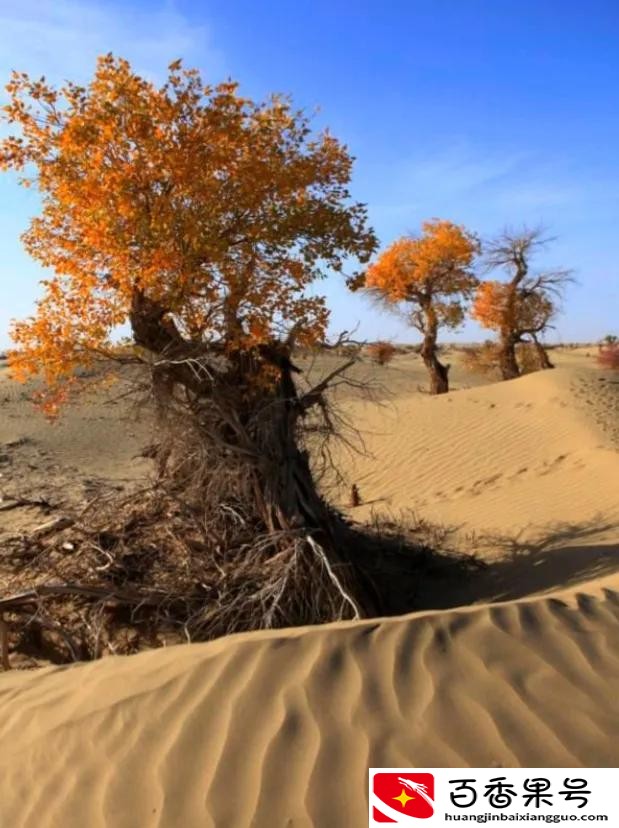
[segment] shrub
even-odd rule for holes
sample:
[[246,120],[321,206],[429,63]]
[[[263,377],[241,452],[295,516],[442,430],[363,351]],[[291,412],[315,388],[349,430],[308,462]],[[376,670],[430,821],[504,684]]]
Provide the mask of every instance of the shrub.
[[611,343],[599,346],[597,357],[597,362],[601,367],[612,370],[619,370],[619,342],[611,342]]
[[367,346],[366,352],[378,365],[386,365],[393,359],[397,352],[397,348],[392,343],[385,341],[378,341]]
[[[500,351],[499,344],[487,339],[482,345],[466,347],[462,349],[462,364],[468,371],[499,379],[500,373],[499,355]],[[522,375],[541,370],[540,359],[534,344],[526,342],[516,345],[516,356],[518,365]]]
[[488,340],[481,345],[469,346],[462,348],[462,363],[466,370],[486,376],[492,376],[498,378],[500,373],[499,368],[499,347],[497,343]]

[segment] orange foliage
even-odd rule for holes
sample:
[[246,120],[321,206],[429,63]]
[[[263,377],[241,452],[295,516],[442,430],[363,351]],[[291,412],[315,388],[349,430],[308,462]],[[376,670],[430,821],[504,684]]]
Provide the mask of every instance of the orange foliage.
[[481,283],[478,288],[470,314],[485,328],[494,330],[499,329],[504,322],[508,310],[507,303],[510,286],[502,282],[489,280]]
[[14,325],[13,338],[19,348],[10,355],[13,369],[21,378],[42,370],[51,386],[70,380],[77,365],[87,363],[93,353],[108,350],[110,333],[129,319],[135,296],[147,296],[190,342],[215,343],[224,350],[250,348],[294,326],[298,344],[323,340],[329,313],[321,296],[306,296],[305,289],[329,267],[339,272],[350,255],[365,263],[375,248],[375,237],[366,224],[365,206],[350,201],[348,190],[352,160],[345,147],[327,133],[312,137],[306,117],[292,109],[288,99],[274,97],[261,104],[240,96],[233,81],[205,87],[197,71],[183,69],[179,61],[170,65],[167,83],[160,88],[135,74],[127,61],[108,55],[99,59],[93,81],[85,88],[69,82],[59,90],[16,72],[7,87],[10,97],[3,116],[19,131],[0,142],[0,168],[21,171],[24,185],[36,185],[42,198],[42,211],[22,237],[29,254],[52,271],[34,317]]
[[[430,311],[435,316],[438,324],[455,327],[463,320],[463,299],[469,297],[477,284],[477,280],[471,269],[474,260],[479,251],[479,243],[475,236],[462,227],[449,221],[435,219],[422,223],[423,234],[417,238],[408,237],[397,240],[368,268],[365,279],[365,287],[376,292],[390,304],[407,302]],[[412,323],[424,330],[424,320],[413,312]]]
[[503,330],[512,331],[517,335],[526,332],[543,330],[554,313],[555,307],[549,296],[543,293],[528,292],[511,283],[490,280],[481,283],[478,288],[470,314],[485,328],[499,332]]

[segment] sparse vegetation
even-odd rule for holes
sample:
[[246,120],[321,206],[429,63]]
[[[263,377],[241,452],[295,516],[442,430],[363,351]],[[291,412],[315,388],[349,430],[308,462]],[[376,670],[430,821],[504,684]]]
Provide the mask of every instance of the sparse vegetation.
[[500,378],[499,346],[491,340],[487,340],[483,344],[467,346],[462,349],[462,363],[466,370],[475,373],[491,378]]
[[397,354],[397,348],[391,343],[387,341],[378,341],[370,344],[366,348],[366,353],[371,359],[379,365],[386,365],[390,363]]
[[[465,347],[462,351],[462,363],[467,370],[493,379],[501,378],[501,349],[500,344],[488,339],[484,344]],[[520,376],[542,370],[546,367],[540,359],[540,352],[533,342],[520,342],[515,348],[515,356]]]

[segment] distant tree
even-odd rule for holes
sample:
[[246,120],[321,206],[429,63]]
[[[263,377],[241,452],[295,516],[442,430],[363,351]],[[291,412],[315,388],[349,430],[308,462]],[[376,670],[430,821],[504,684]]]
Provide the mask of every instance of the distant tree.
[[489,271],[499,268],[507,271],[508,281],[486,280],[479,285],[471,314],[483,327],[495,331],[499,338],[498,360],[502,377],[505,381],[517,377],[521,374],[517,359],[516,345],[521,342],[530,341],[536,349],[541,369],[553,367],[540,337],[550,329],[566,285],[572,280],[570,271],[566,269],[555,269],[531,272],[531,258],[550,241],[544,237],[541,229],[524,229],[518,232],[506,230],[498,237],[485,245],[485,260]]
[[474,261],[480,250],[478,238],[463,227],[446,220],[435,219],[423,223],[421,236],[401,238],[388,247],[367,270],[364,280],[354,287],[361,286],[392,308],[404,308],[408,321],[424,335],[421,354],[430,376],[430,389],[433,394],[446,393],[449,389],[448,376],[449,366],[439,362],[437,348],[439,327],[456,328],[463,322],[466,302],[472,297],[478,282],[473,270]]
[[[76,369],[103,355],[115,356],[110,334],[125,323],[131,330],[135,356],[151,367],[155,391],[175,412],[181,405],[194,443],[179,456],[183,470],[195,461],[194,481],[201,481],[203,504],[213,497],[234,507],[211,505],[215,517],[244,510],[236,525],[253,526],[253,536],[267,535],[261,549],[295,555],[294,572],[303,560],[315,560],[323,573],[323,562],[314,553],[318,541],[331,559],[340,561],[342,552],[332,538],[333,514],[316,491],[303,438],[305,417],[326,412],[324,396],[329,377],[304,394],[297,391],[291,357],[292,342],[310,345],[324,340],[328,314],[323,296],[309,295],[305,289],[329,269],[340,272],[351,258],[366,263],[377,245],[367,222],[365,205],[351,201],[348,189],[352,160],[346,148],[328,133],[312,134],[307,118],[278,96],[259,104],[239,95],[234,82],[205,86],[196,70],[183,70],[180,60],[170,65],[167,82],[160,88],[135,73],[127,61],[108,55],[99,60],[93,80],[86,88],[69,82],[59,91],[22,73],[13,73],[4,117],[17,131],[0,141],[0,168],[20,171],[41,195],[42,209],[23,236],[27,251],[50,271],[34,317],[14,324],[12,368],[22,376],[42,373],[50,390],[48,406],[57,406],[76,377]],[[330,608],[348,606],[339,593]]]

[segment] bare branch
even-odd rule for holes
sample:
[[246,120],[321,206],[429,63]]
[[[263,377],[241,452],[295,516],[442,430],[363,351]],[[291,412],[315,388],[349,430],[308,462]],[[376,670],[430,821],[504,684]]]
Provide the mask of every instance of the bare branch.
[[303,409],[306,410],[320,402],[322,396],[332,383],[335,378],[343,374],[353,365],[358,361],[355,359],[351,359],[341,365],[328,374],[325,378],[302,396],[299,400],[299,402]]
[[544,247],[554,239],[546,234],[546,229],[542,225],[531,228],[525,226],[517,230],[507,227],[495,238],[484,241],[483,245],[485,266],[487,270],[504,267],[508,269],[517,271],[535,251]]

